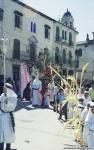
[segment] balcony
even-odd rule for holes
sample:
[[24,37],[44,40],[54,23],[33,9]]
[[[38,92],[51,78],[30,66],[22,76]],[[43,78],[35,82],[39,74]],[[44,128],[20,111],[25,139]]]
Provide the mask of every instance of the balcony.
[[72,42],[70,43],[69,44],[70,47],[74,47],[74,43]]
[[30,61],[30,56],[29,52],[21,51],[20,56],[20,60]]
[[68,42],[66,40],[62,40],[61,43],[63,45],[69,46]]
[[55,40],[55,42],[61,45],[61,44],[64,45],[69,46],[69,42],[68,44],[67,40],[64,40],[60,38],[57,40]]

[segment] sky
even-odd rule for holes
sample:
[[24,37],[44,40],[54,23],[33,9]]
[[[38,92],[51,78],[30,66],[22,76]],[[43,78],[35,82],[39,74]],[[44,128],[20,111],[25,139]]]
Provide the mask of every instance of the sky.
[[94,0],[20,0],[23,2],[27,4],[41,12],[45,14],[54,19],[59,20],[59,18],[61,18],[63,14],[67,11],[67,7],[68,9],[71,13],[74,18],[74,25],[76,28],[76,30],[80,33],[77,36],[77,41],[85,41],[86,39],[87,32],[89,34],[89,38],[91,39],[93,38],[92,33],[93,31],[94,33]]

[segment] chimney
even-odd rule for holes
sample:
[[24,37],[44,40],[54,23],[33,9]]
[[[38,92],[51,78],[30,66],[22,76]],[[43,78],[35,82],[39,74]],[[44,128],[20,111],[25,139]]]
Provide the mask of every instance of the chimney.
[[92,32],[93,36],[93,42],[94,40],[94,32]]

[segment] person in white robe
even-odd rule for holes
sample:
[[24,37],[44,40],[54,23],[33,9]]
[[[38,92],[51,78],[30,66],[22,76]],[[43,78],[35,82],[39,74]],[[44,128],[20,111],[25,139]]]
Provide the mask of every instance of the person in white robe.
[[81,113],[81,117],[80,115],[82,127],[83,128],[82,131],[83,140],[83,144],[87,146],[87,142],[86,131],[87,131],[85,127],[85,120],[89,111],[91,101],[90,100],[87,104],[87,107],[86,105],[84,109]]
[[35,78],[35,76],[32,76],[30,83],[30,91],[31,89],[30,96],[30,100],[32,103],[32,88],[33,82]]
[[51,96],[49,91],[47,86],[44,96],[44,107],[49,108],[50,104],[50,96]]
[[92,101],[91,100],[91,97],[89,95],[89,91],[85,91],[84,94],[84,99],[83,103],[84,107],[87,106],[88,102]]
[[55,85],[53,80],[52,79],[48,85],[48,89],[50,93],[51,97],[50,95],[50,104],[53,105],[54,103],[54,89]]
[[90,105],[91,108],[87,115],[86,120],[85,118],[85,123],[86,133],[87,141],[88,149],[94,150],[94,102],[91,102]]
[[41,91],[42,87],[42,83],[39,79],[38,75],[36,75],[34,80],[32,84],[32,106],[36,107],[41,106],[42,100]]
[[54,104],[53,108],[54,106],[53,110],[56,112],[58,112],[58,104],[59,106],[58,94],[60,87],[57,83],[55,83],[54,90]]
[[0,115],[0,150],[3,150],[4,148],[4,143],[6,143],[6,150],[11,150],[11,142],[12,144],[15,140],[15,135],[14,137],[15,129],[15,123],[14,119],[13,112],[16,107],[17,103],[17,96],[15,92],[14,93],[13,88],[11,84],[7,83],[6,83],[3,88],[4,93],[1,94],[0,99],[1,106]]

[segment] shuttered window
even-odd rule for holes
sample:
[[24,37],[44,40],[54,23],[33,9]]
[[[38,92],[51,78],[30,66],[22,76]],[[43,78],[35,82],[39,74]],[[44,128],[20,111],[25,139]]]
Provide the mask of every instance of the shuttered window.
[[16,59],[20,59],[20,40],[16,39],[14,39],[14,43],[13,54],[13,58]]
[[22,26],[22,18],[23,14],[22,13],[18,11],[14,11],[15,17],[15,26],[16,28],[20,28],[21,30]]

